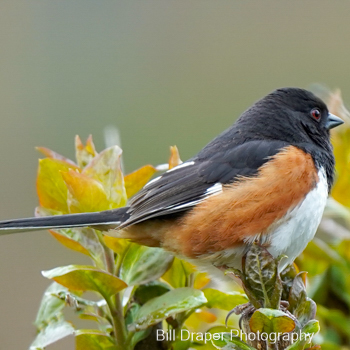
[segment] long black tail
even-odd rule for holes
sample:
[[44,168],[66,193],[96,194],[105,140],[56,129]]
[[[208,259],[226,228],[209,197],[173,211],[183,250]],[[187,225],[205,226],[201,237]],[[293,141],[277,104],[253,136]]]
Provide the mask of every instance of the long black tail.
[[75,214],[59,215],[53,216],[28,218],[0,221],[0,235],[10,234],[20,232],[41,230],[48,229],[58,229],[76,227],[94,227],[100,229],[110,229],[115,228],[125,221],[129,216],[127,212],[128,207],[111,210],[98,212]]

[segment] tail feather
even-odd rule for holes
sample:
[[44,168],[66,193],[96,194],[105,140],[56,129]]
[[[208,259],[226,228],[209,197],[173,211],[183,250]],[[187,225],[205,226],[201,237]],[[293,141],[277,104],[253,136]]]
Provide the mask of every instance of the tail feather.
[[59,229],[77,227],[94,227],[98,229],[110,229],[115,228],[125,221],[129,216],[127,212],[128,207],[98,212],[73,214],[49,216],[45,217],[38,217],[28,218],[0,221],[0,235],[29,231],[43,230],[48,229]]

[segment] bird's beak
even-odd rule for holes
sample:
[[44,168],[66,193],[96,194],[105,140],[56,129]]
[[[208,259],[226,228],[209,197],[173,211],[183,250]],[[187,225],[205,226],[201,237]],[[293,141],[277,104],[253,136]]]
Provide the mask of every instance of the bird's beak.
[[326,128],[329,130],[344,123],[344,121],[338,117],[334,115],[331,112],[330,114],[329,112],[328,117],[326,124]]

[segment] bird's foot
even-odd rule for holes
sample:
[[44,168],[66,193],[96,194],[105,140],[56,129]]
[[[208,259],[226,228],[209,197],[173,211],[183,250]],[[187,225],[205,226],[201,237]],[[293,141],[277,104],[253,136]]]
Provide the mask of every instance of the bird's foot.
[[225,321],[225,325],[227,328],[227,324],[229,319],[232,314],[241,315],[240,319],[239,320],[239,326],[242,330],[242,320],[247,317],[249,317],[255,312],[256,308],[249,302],[248,303],[242,304],[237,306],[230,311],[229,312],[226,317]]
[[[227,324],[229,319],[232,314],[241,315],[240,319],[239,320],[239,326],[242,330],[242,323],[243,319],[250,318],[257,309],[249,302],[248,303],[242,304],[237,306],[230,311],[229,312],[226,317],[225,321],[225,325],[227,328]],[[279,309],[289,315],[290,314],[288,310],[289,304],[289,302],[285,300],[281,300]]]

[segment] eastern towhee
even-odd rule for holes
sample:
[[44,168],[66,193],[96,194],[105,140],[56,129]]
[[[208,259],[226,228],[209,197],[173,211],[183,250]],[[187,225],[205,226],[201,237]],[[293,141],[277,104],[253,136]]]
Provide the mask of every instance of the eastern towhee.
[[236,122],[202,149],[197,155],[149,182],[130,202],[128,207],[102,212],[11,220],[0,222],[0,234],[41,229],[89,226],[116,229],[119,236],[147,246],[161,247],[206,269],[213,267],[239,267],[242,257],[251,243],[257,241],[264,245],[273,256],[287,255],[284,265],[292,262],[303,250],[313,237],[320,222],[334,176],[334,159],[329,130],[343,123],[341,119],[329,113],[325,103],[310,92],[299,88],[283,88],[275,91],[260,100],[242,114]]

